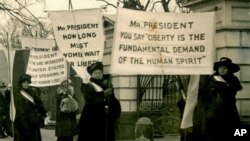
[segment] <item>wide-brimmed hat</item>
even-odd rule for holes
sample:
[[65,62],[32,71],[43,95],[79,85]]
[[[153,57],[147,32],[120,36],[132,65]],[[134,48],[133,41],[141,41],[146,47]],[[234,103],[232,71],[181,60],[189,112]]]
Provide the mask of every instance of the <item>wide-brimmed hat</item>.
[[31,83],[31,76],[27,74],[23,74],[25,75],[21,75],[19,78],[19,83],[21,83],[27,81],[29,82],[27,83]]
[[103,66],[102,62],[97,62],[95,63],[94,63],[87,67],[87,70],[89,74],[91,74],[96,70],[101,70],[103,73]]
[[240,70],[240,69],[239,65],[232,63],[232,60],[226,57],[222,57],[220,60],[220,61],[214,63],[214,70],[217,71],[220,65],[221,66],[226,66],[229,70],[230,72],[234,73]]

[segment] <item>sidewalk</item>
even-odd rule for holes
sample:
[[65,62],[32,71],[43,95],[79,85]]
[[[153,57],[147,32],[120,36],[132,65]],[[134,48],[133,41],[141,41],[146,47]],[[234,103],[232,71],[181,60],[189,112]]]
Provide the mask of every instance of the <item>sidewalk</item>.
[[[55,131],[51,129],[41,129],[42,139],[42,141],[56,141],[57,138],[55,136]],[[167,135],[163,138],[155,138],[154,141],[180,141],[180,136],[178,135]],[[12,137],[8,137],[4,139],[0,139],[0,141],[13,141],[13,138]],[[135,141],[133,140],[116,140],[119,141]],[[78,140],[77,139],[77,137],[75,137],[74,141]]]
[[[57,138],[55,136],[55,130],[49,129],[41,129],[42,141],[56,141]],[[6,137],[8,138],[0,139],[0,141],[13,141],[13,138],[11,137]]]

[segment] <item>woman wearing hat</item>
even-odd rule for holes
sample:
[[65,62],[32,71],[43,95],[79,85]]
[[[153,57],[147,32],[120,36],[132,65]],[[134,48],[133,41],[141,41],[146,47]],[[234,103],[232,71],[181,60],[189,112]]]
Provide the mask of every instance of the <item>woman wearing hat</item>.
[[18,92],[14,94],[14,102],[16,110],[16,113],[14,123],[14,141],[41,141],[41,138],[40,127],[43,126],[44,120],[45,116],[46,118],[46,113],[47,113],[38,95],[29,85],[31,82],[31,77],[32,76],[24,74],[26,75],[22,75],[19,79],[19,88]]
[[57,104],[56,123],[56,131],[57,141],[73,141],[73,136],[77,134],[77,130],[76,113],[77,111],[66,112],[61,110],[62,105],[62,101],[67,98],[73,98],[74,94],[74,88],[70,85],[71,81],[70,79],[65,79],[65,81],[64,79],[59,87],[58,86],[57,93]]
[[232,73],[238,72],[240,69],[237,64],[232,63],[231,59],[225,57],[221,57],[220,61],[214,63],[214,67],[215,73],[208,80],[206,85],[204,85],[203,91],[199,95],[198,105],[196,111],[199,108],[203,110],[197,117],[199,117],[201,122],[203,122],[201,130],[203,130],[202,133],[204,133],[204,140],[213,141],[229,141],[233,140],[233,136],[236,129],[239,128],[240,121],[238,112],[236,106],[236,98],[237,91],[241,90],[242,87],[237,77]]
[[84,96],[86,102],[83,110],[81,116],[78,127],[79,133],[78,141],[115,141],[115,121],[120,115],[121,109],[119,101],[115,97],[111,85],[109,85],[108,81],[103,79],[103,66],[101,62],[97,62],[88,67],[87,70],[91,76],[90,83],[86,84],[83,84],[81,90]]

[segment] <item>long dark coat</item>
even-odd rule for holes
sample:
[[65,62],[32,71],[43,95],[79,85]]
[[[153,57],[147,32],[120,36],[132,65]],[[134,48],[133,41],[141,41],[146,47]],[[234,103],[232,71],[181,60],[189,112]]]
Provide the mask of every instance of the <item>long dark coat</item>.
[[9,134],[8,130],[9,131],[7,127],[9,127],[8,125],[10,120],[8,119],[10,119],[9,116],[9,102],[7,102],[5,93],[4,92],[0,92],[0,135],[3,136],[3,130],[6,130]]
[[8,102],[5,94],[1,92],[0,93],[0,126],[5,125],[6,119],[8,118],[9,114],[9,107],[8,109],[9,105],[9,102]]
[[46,117],[46,111],[44,107],[43,106],[42,102],[37,94],[31,89],[26,90],[26,92],[32,97],[33,97],[35,104],[34,104],[22,96],[18,90],[18,92],[14,94],[14,101],[16,109],[16,114],[14,124],[14,141],[41,141],[41,139],[40,126],[43,118],[40,117]]
[[[76,112],[72,113],[62,113],[60,110],[60,104],[62,99],[67,97],[67,94],[65,94],[59,93],[57,96],[57,104],[56,121],[56,136],[73,136],[77,134],[77,125],[76,116]],[[70,86],[70,89],[72,89],[74,88]],[[73,93],[72,94],[73,96]]]
[[[95,88],[90,84],[85,85],[84,83],[82,86],[82,92],[83,92],[86,103],[82,112],[78,128],[80,132],[79,133],[78,141],[105,141],[107,135],[107,141],[115,141],[115,120],[120,116],[121,108],[119,101],[115,98],[114,94],[113,93],[110,97],[109,95],[109,100],[105,99],[104,92],[96,92]],[[100,86],[101,86],[104,90],[108,88],[102,83],[102,80],[98,81],[99,80],[90,79],[94,82]],[[105,106],[106,105],[110,106],[109,107],[108,113],[106,113]]]
[[10,119],[9,113],[10,99],[10,91],[8,90],[7,89],[4,93],[4,94],[0,92],[0,127],[3,127],[4,130],[6,130],[6,132],[8,135],[12,135],[12,123]]
[[241,90],[242,87],[237,77],[232,74],[222,77],[227,83],[214,80],[214,76],[219,74],[214,74],[208,79],[204,83],[205,85],[201,88],[199,92],[198,101],[194,115],[194,123],[199,124],[200,130],[203,135],[203,140],[208,141],[223,141],[221,140],[230,141],[233,139],[234,132],[237,127],[238,129],[240,124],[239,115],[236,106],[236,98],[237,91]]

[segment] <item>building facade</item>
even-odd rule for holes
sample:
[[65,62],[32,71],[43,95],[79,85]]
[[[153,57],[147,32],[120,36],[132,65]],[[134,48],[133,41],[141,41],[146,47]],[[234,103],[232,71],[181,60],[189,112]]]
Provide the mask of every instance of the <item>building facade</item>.
[[238,110],[244,121],[245,120],[249,120],[250,116],[250,92],[249,94],[250,86],[250,59],[248,56],[250,53],[250,4],[250,0],[208,0],[210,1],[204,0],[186,0],[183,6],[189,7],[195,12],[204,12],[215,11],[216,16],[216,25],[215,44],[216,52],[215,56],[215,60],[219,60],[223,56],[231,58],[234,62],[240,65],[241,70],[236,74],[240,80],[243,87],[242,91],[238,92],[237,97],[237,104]]
[[[116,96],[120,101],[122,108],[122,113],[117,125],[117,139],[123,140],[134,139],[135,124],[138,118],[144,116],[150,117],[155,122],[155,131],[159,131],[157,135],[161,136],[165,133],[178,133],[179,121],[180,123],[178,111],[176,106],[177,102],[180,97],[179,86],[175,80],[175,76],[168,76],[164,75],[160,76],[149,76],[129,75],[131,76],[112,75],[112,81],[114,85],[114,91]],[[250,62],[248,56],[250,53],[250,4],[249,0],[187,0],[183,4],[185,7],[189,7],[194,12],[206,12],[215,11],[216,23],[216,30],[214,46],[216,48],[215,61],[224,56],[231,58],[236,63],[240,65],[241,70],[236,74],[239,78],[244,89],[237,94],[237,104],[239,112],[243,120],[250,121]],[[105,68],[104,73],[108,74],[110,66],[112,51],[112,47],[115,21],[116,17],[113,15],[105,16],[105,36],[106,34],[105,48],[103,61]],[[165,91],[171,95],[165,96]]]

